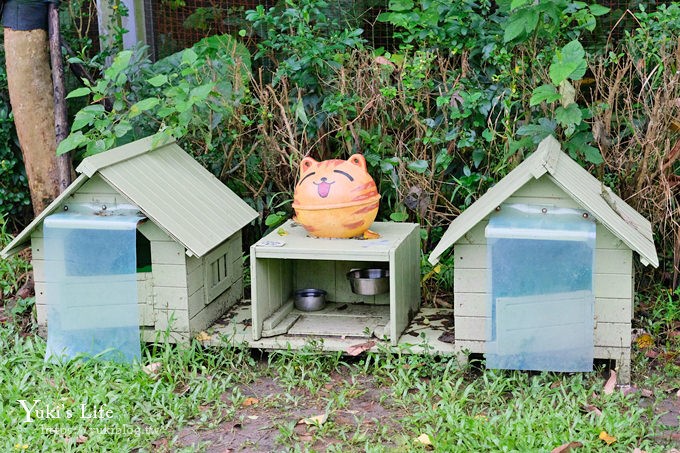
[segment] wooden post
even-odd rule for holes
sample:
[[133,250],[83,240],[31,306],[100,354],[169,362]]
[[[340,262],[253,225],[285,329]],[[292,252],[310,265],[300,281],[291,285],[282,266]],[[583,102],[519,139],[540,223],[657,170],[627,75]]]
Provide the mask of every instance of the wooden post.
[[[67,108],[65,100],[64,73],[62,57],[58,4],[51,2],[48,6],[48,22],[50,53],[54,99],[54,113],[56,145],[58,146],[61,141],[67,137],[69,132],[68,127]],[[59,181],[59,192],[62,193],[70,185],[72,177],[72,169],[70,152],[57,157],[57,170]]]

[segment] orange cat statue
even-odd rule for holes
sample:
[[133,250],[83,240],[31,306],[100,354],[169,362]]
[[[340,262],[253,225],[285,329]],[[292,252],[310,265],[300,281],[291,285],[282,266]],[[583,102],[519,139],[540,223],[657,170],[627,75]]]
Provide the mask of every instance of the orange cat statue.
[[327,238],[350,238],[362,235],[371,226],[377,214],[380,196],[374,181],[367,171],[365,158],[360,154],[354,154],[347,160],[334,159],[318,162],[308,156],[301,161],[299,180],[295,188],[293,205],[296,215],[295,221],[302,225],[312,236]]

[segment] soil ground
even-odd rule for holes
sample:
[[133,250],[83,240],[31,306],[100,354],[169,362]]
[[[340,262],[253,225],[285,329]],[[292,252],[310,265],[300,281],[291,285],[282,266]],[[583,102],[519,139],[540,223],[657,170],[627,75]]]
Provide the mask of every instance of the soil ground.
[[[319,427],[302,423],[303,419],[323,414],[327,403],[326,398],[340,387],[351,387],[346,409],[332,413],[329,418],[336,426],[351,431],[364,431],[369,438],[371,433],[387,429],[396,440],[400,434],[400,408],[391,404],[390,389],[382,386],[370,376],[353,376],[348,372],[331,374],[331,382],[314,394],[299,388],[288,390],[277,383],[274,378],[266,377],[241,387],[243,395],[258,402],[241,407],[231,421],[224,422],[214,429],[194,429],[188,426],[177,433],[178,447],[198,448],[210,453],[290,451],[290,444],[299,446],[302,450],[324,451],[333,444],[343,445],[343,439],[329,439],[325,435],[323,441],[312,435]],[[667,429],[657,435],[658,443],[671,445],[669,452],[680,453],[680,389],[673,388],[664,393],[668,396],[657,400],[653,396],[641,398],[641,406],[646,407],[653,406],[654,414]],[[386,448],[394,447],[398,451],[399,444],[382,444]],[[641,391],[634,388],[626,391]]]

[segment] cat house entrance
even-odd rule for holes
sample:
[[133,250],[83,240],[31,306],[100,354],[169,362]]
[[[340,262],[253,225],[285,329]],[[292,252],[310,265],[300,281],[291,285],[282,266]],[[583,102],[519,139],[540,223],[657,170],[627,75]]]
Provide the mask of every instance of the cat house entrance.
[[592,370],[594,350],[593,339],[594,313],[593,274],[596,224],[588,214],[579,210],[541,206],[513,204],[503,206],[491,216],[486,230],[490,283],[490,296],[487,306],[487,330],[486,365],[490,368],[573,372]]

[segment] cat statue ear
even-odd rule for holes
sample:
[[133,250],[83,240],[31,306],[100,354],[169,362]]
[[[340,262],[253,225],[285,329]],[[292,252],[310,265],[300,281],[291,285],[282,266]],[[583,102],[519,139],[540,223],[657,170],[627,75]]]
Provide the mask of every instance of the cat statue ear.
[[304,157],[300,163],[300,174],[302,174],[308,170],[310,168],[318,164],[318,161],[310,157]]
[[348,160],[348,162],[354,165],[358,166],[364,170],[367,170],[367,166],[366,161],[363,155],[361,154],[353,154]]

